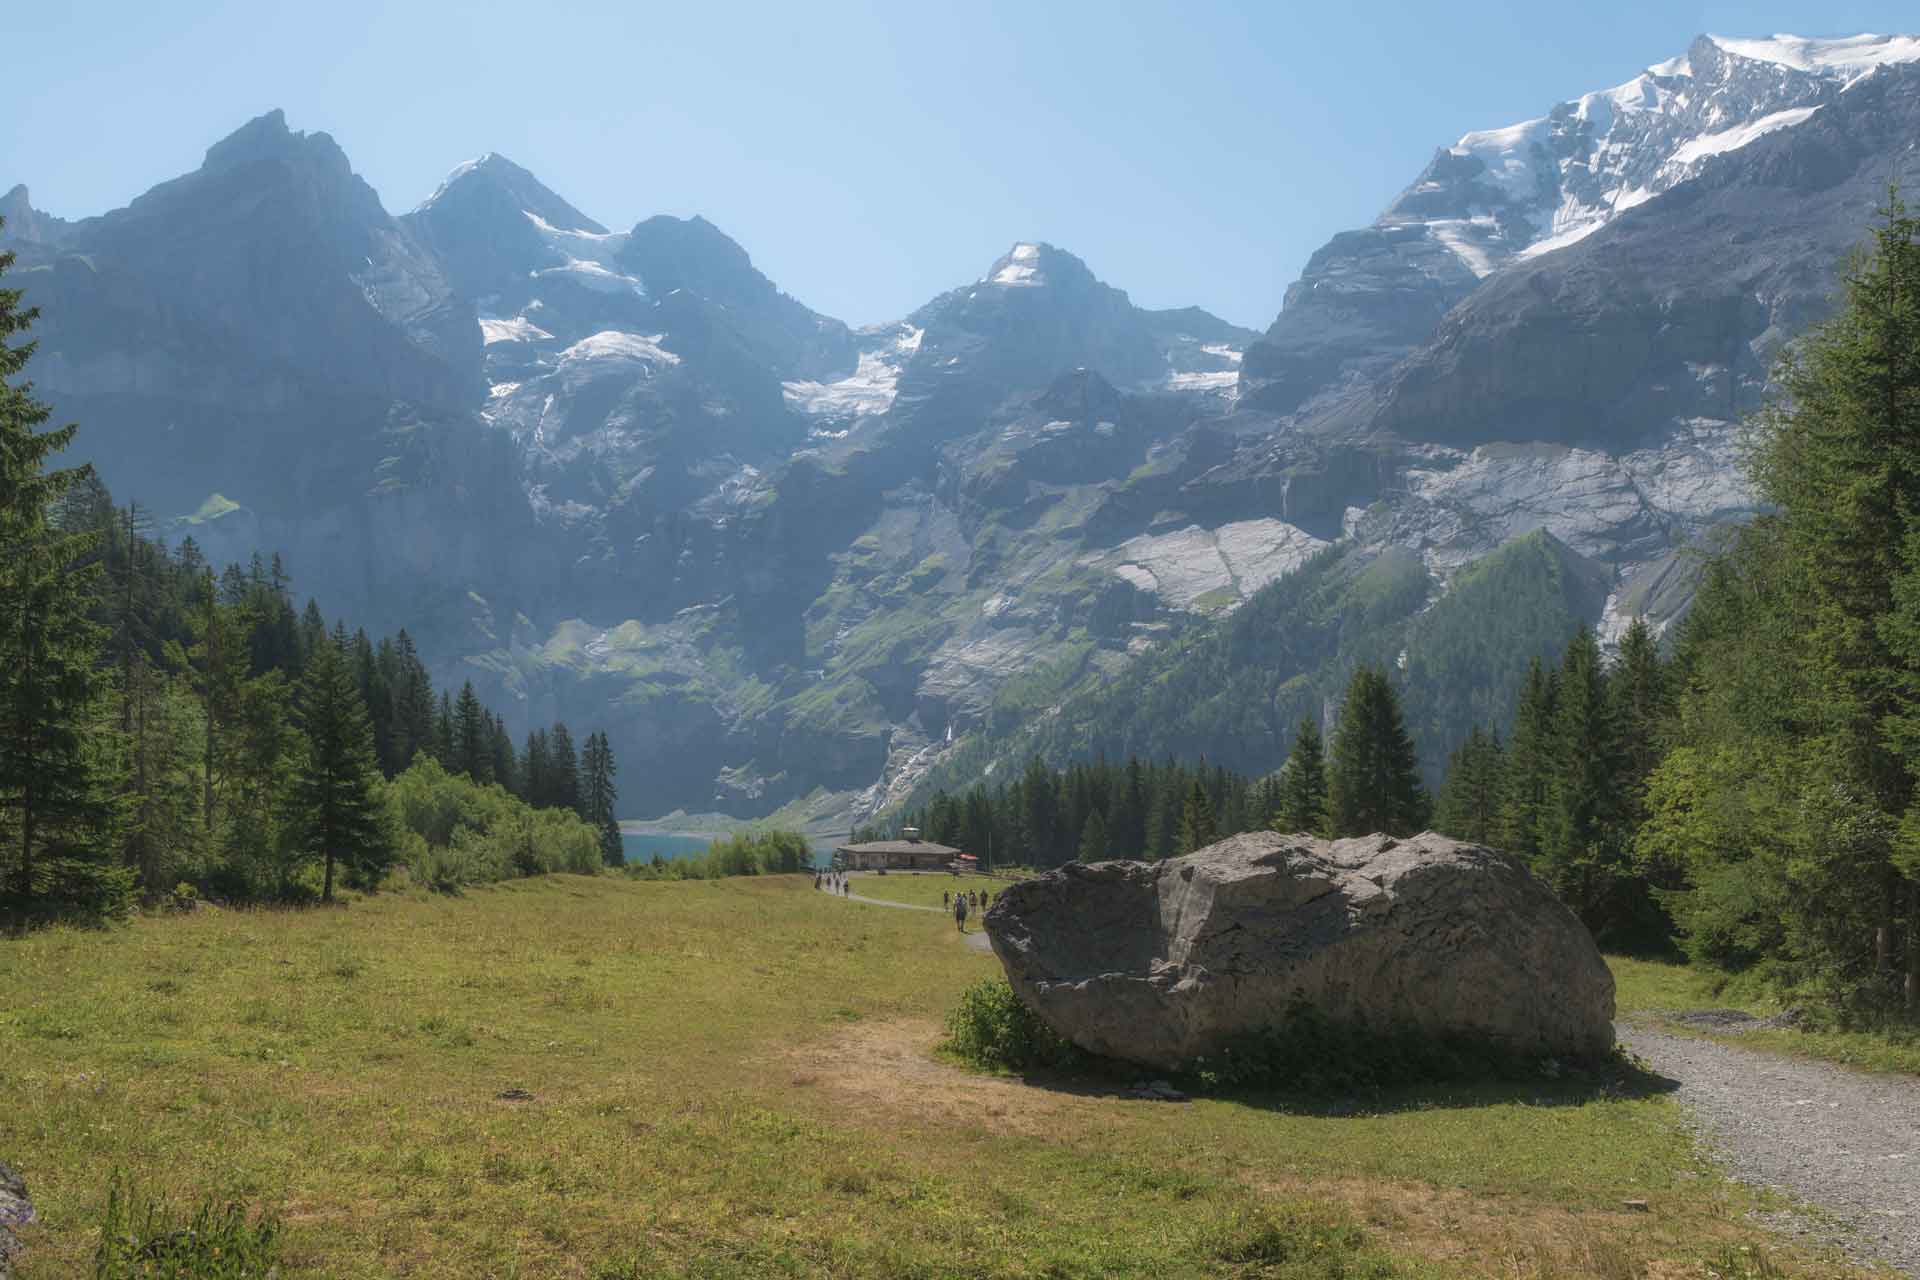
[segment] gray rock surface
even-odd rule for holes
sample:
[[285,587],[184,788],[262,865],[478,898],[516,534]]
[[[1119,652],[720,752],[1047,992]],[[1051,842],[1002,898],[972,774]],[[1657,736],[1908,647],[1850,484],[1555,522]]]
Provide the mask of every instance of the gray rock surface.
[[1067,867],[1009,888],[985,915],[986,930],[1015,990],[1059,1033],[1093,1053],[1173,1071],[1218,1050],[1237,1036],[1273,1026],[1297,997],[1336,1021],[1491,1036],[1522,1052],[1580,1057],[1605,1053],[1613,1043],[1614,982],[1586,929],[1543,883],[1506,855],[1430,833],[1399,840],[1380,835],[1335,841],[1263,832],[1238,835],[1187,856],[1158,863],[1112,862]]
[[15,1233],[17,1229],[31,1223],[35,1216],[24,1179],[9,1165],[0,1160],[0,1280],[4,1280],[12,1274],[13,1264],[24,1251]]

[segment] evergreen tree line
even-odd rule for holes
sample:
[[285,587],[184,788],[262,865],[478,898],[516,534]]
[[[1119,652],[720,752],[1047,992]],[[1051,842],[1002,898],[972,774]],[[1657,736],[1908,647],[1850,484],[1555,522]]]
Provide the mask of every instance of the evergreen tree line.
[[1635,619],[1620,639],[1616,661],[1608,665],[1594,631],[1581,627],[1555,666],[1533,660],[1522,683],[1514,718],[1504,742],[1498,732],[1476,727],[1451,755],[1432,823],[1443,834],[1500,848],[1526,859],[1605,943],[1656,948],[1665,944],[1673,928],[1660,899],[1672,886],[1650,877],[1634,851],[1645,818],[1647,790],[1673,710],[1673,672],[1644,619]]
[[[136,898],[191,892],[238,900],[332,898],[337,879],[370,886],[395,862],[454,841],[454,833],[510,816],[524,846],[544,830],[549,848],[499,864],[546,868],[583,859],[553,854],[553,840],[576,845],[569,822],[585,831],[594,864],[620,862],[614,761],[604,733],[592,733],[578,752],[565,724],[533,732],[517,751],[500,718],[480,703],[471,686],[437,695],[406,631],[378,643],[327,620],[313,601],[297,612],[280,559],[215,572],[190,537],[169,550],[137,507],[117,508],[89,468],[50,468],[76,428],[42,429],[50,414],[22,378],[34,344],[10,341],[36,319],[18,290],[0,289],[0,923],[118,914]],[[448,826],[410,823],[393,801],[392,784],[428,761],[438,773],[428,780],[471,818]],[[458,792],[497,787],[511,810],[477,808]],[[467,858],[467,879],[493,863]],[[533,817],[541,809],[564,817],[559,825]]]
[[1669,922],[1679,943],[1696,961],[1757,975],[1775,988],[1852,1023],[1920,1019],[1920,395],[1920,225],[1894,195],[1870,241],[1846,266],[1842,300],[1833,317],[1788,351],[1775,375],[1780,397],[1753,425],[1748,468],[1768,512],[1712,548],[1691,610],[1673,632],[1664,659],[1643,626],[1629,630],[1610,669],[1589,634],[1578,635],[1555,671],[1531,670],[1506,744],[1482,732],[1456,753],[1441,795],[1441,824],[1458,835],[1487,836],[1531,857],[1586,919],[1602,931]]
[[[897,825],[918,827],[926,840],[956,847],[981,859],[982,870],[993,865],[1046,867],[1112,858],[1155,859],[1187,853],[1229,835],[1261,826],[1262,791],[1246,778],[1220,766],[1146,762],[1134,757],[1118,765],[1102,759],[1054,770],[1035,757],[1018,778],[991,787],[981,782],[959,794],[937,791],[923,809],[901,814]],[[854,832],[854,842],[888,838],[884,830],[871,826]]]
[[[1405,836],[1423,829],[1429,809],[1416,754],[1395,690],[1383,669],[1362,666],[1349,681],[1329,751],[1313,718],[1300,721],[1289,756],[1279,771],[1254,780],[1218,765],[1095,760],[1055,770],[1033,757],[1018,780],[991,788],[981,783],[958,795],[939,790],[924,809],[902,815],[900,826],[917,826],[927,839],[975,854],[982,862],[1050,867],[1074,860],[1156,859],[1184,855],[1230,835],[1258,829],[1339,837],[1385,832]],[[854,840],[883,838],[872,828],[855,833]]]

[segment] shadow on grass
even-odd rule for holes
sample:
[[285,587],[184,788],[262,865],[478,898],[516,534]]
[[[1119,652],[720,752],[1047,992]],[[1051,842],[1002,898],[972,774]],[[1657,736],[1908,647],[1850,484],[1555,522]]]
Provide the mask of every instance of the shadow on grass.
[[[1595,1063],[1560,1068],[1555,1074],[1453,1079],[1343,1088],[1307,1088],[1224,1086],[1187,1074],[1171,1074],[1112,1060],[1091,1061],[1074,1068],[1048,1068],[1012,1073],[1028,1086],[1078,1097],[1176,1104],[1187,1099],[1231,1102],[1257,1109],[1300,1115],[1335,1117],[1364,1117],[1423,1111],[1479,1109],[1498,1106],[1577,1107],[1599,1102],[1640,1100],[1667,1094],[1678,1088],[1680,1082],[1655,1071],[1642,1060],[1621,1050]],[[1169,1099],[1143,1095],[1141,1087],[1161,1080],[1171,1085],[1185,1098]]]

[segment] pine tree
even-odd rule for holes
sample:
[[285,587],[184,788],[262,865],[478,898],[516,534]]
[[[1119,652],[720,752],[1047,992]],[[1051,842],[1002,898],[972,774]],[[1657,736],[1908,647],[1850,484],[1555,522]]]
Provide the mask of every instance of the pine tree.
[[1497,734],[1489,734],[1476,725],[1472,728],[1466,741],[1452,753],[1436,805],[1434,828],[1454,838],[1481,844],[1494,844],[1499,830],[1506,772],[1504,753]]
[[1020,783],[1021,807],[1019,818],[1025,846],[1035,863],[1044,866],[1059,862],[1056,851],[1054,776],[1037,755],[1030,758]]
[[[48,510],[86,473],[80,469],[47,470],[47,460],[71,443],[75,426],[36,431],[51,415],[20,378],[35,345],[7,341],[30,326],[38,311],[21,308],[21,291],[0,287],[0,915],[34,917],[67,912],[108,916],[124,911],[131,897],[131,877],[106,853],[117,845],[102,691],[96,671],[103,636],[87,618],[88,594],[98,570],[89,560],[97,539],[52,527]],[[14,255],[0,252],[0,277],[12,267]]]
[[1097,808],[1090,811],[1084,825],[1079,842],[1077,860],[1082,863],[1090,863],[1111,858],[1106,822],[1103,813]]
[[551,763],[546,731],[542,729],[533,729],[528,732],[521,754],[521,775],[526,801],[537,808],[551,807]]
[[454,714],[452,698],[448,691],[442,690],[433,722],[432,743],[432,756],[449,772],[459,772],[456,756]]
[[1382,832],[1403,837],[1418,832],[1426,820],[1427,800],[1419,777],[1416,751],[1405,728],[1397,698],[1384,671],[1362,666],[1349,682],[1334,738],[1328,772],[1328,825],[1332,836],[1343,837]]
[[1536,862],[1543,875],[1596,932],[1623,922],[1619,897],[1630,870],[1620,829],[1619,752],[1607,682],[1597,641],[1592,631],[1583,625],[1566,649],[1557,677],[1551,767],[1541,826],[1541,847]]
[[408,632],[402,628],[394,638],[392,668],[388,680],[394,702],[392,759],[396,772],[404,771],[420,753],[434,754],[434,720],[435,704],[431,682]]
[[1323,743],[1317,720],[1304,717],[1298,726],[1292,748],[1282,770],[1279,782],[1277,807],[1268,820],[1275,831],[1290,832],[1320,833],[1325,829],[1327,820],[1327,782]]
[[525,794],[512,741],[501,719],[489,715],[489,771],[494,781],[513,794],[524,799]]
[[625,860],[624,847],[617,819],[616,767],[608,738],[603,730],[589,735],[583,755],[582,782],[586,818],[599,834],[603,864],[612,867],[622,866]]
[[1117,857],[1129,859],[1143,858],[1146,850],[1146,829],[1150,806],[1144,768],[1137,757],[1130,757],[1125,767],[1124,776],[1116,789],[1118,798],[1109,827],[1110,839]]
[[466,680],[453,706],[451,718],[452,760],[451,770],[465,775],[483,785],[492,780],[492,735],[487,722],[487,712],[478,699],[471,682]]
[[1211,845],[1220,839],[1213,806],[1201,781],[1196,777],[1189,787],[1184,800],[1177,839],[1177,853],[1183,855]]
[[1516,711],[1508,748],[1499,830],[1499,843],[1508,851],[1530,859],[1538,855],[1542,846],[1541,832],[1553,770],[1555,734],[1555,682],[1538,658],[1531,660]]
[[346,656],[325,634],[308,656],[300,691],[299,712],[306,748],[295,792],[307,853],[324,861],[322,901],[332,900],[337,863],[343,863],[363,881],[372,880],[383,870],[391,852],[380,806],[371,725]]
[[1645,787],[1660,758],[1666,722],[1672,713],[1672,700],[1666,671],[1653,633],[1643,617],[1636,616],[1620,639],[1617,667],[1608,682],[1612,704],[1611,712],[1620,744],[1619,774],[1620,798],[1627,824],[1636,828],[1645,818]]
[[583,813],[582,789],[578,759],[570,731],[563,722],[555,722],[549,733],[551,796],[551,806]]

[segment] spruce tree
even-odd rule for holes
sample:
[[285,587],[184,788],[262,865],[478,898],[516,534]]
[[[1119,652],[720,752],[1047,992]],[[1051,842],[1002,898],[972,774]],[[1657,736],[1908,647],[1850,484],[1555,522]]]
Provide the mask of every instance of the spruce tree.
[[1105,815],[1097,808],[1090,811],[1083,827],[1078,846],[1077,860],[1082,863],[1090,863],[1105,860],[1111,857]]
[[1499,827],[1499,842],[1505,850],[1530,859],[1540,854],[1542,825],[1553,771],[1555,732],[1555,679],[1537,657],[1530,662],[1518,704],[1506,754],[1506,770]]
[[[97,567],[90,561],[97,539],[53,527],[50,508],[86,474],[82,469],[47,469],[47,460],[71,443],[75,426],[38,431],[51,415],[21,377],[35,344],[8,341],[29,327],[38,311],[21,307],[21,291],[0,287],[0,916],[31,918],[64,913],[115,915],[127,909],[132,877],[112,863],[117,810],[110,788],[112,763],[97,665],[104,637],[86,616]],[[12,267],[13,254],[0,252],[0,277]]]
[[551,805],[581,814],[584,809],[578,758],[570,731],[563,722],[555,722],[549,733],[550,780],[552,784]]
[[442,690],[433,723],[432,738],[432,756],[449,772],[459,772],[456,748],[453,702],[449,691]]
[[1418,773],[1417,756],[1410,736],[1406,731],[1397,698],[1384,671],[1362,666],[1348,684],[1333,742],[1328,773],[1328,824],[1331,836],[1342,837],[1382,832],[1402,836],[1416,833],[1426,821],[1427,801]]
[[1489,734],[1477,725],[1472,728],[1466,741],[1452,753],[1436,805],[1434,827],[1445,835],[1480,844],[1495,844],[1498,837],[1506,771],[1504,754],[1497,734]]
[[470,680],[464,683],[452,709],[451,728],[453,758],[452,771],[463,773],[474,781],[484,785],[492,780],[492,735],[486,710],[479,701]]
[[1630,871],[1620,827],[1619,748],[1601,655],[1594,633],[1583,625],[1567,647],[1555,683],[1556,696],[1547,798],[1541,822],[1541,846],[1536,862],[1543,875],[1595,931],[1624,923],[1620,898]]
[[521,798],[526,798],[518,767],[518,762],[511,739],[502,720],[490,715],[489,736],[489,770],[494,781],[513,794]]
[[1667,672],[1653,633],[1643,617],[1636,616],[1621,637],[1616,668],[1608,682],[1613,719],[1619,742],[1619,771],[1620,801],[1628,826],[1637,826],[1645,817],[1644,794],[1648,780],[1659,761],[1668,719],[1673,712]]
[[1220,839],[1213,806],[1201,781],[1196,777],[1191,784],[1184,799],[1177,841],[1177,853],[1183,855],[1213,844]]
[[1280,774],[1277,807],[1268,820],[1272,829],[1283,832],[1321,833],[1327,821],[1327,782],[1323,743],[1317,720],[1303,717],[1298,726],[1292,748]]
[[536,808],[550,807],[552,786],[550,757],[546,731],[542,729],[531,729],[528,734],[523,748],[521,760],[521,774],[526,800]]
[[624,849],[617,818],[617,793],[614,781],[617,772],[607,735],[602,730],[589,734],[582,759],[582,786],[586,820],[598,833],[603,864],[612,867],[624,865]]
[[394,702],[394,740],[392,756],[396,771],[404,771],[420,753],[434,754],[434,720],[435,704],[430,680],[409,633],[403,628],[395,637],[393,648],[393,672],[388,676]]
[[371,725],[346,655],[324,633],[308,657],[300,688],[299,714],[306,745],[294,794],[306,852],[324,862],[322,901],[332,900],[337,864],[343,863],[363,881],[374,880],[390,858],[389,840],[380,805]]

